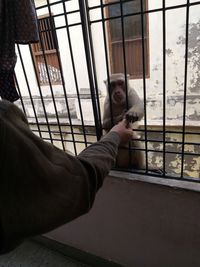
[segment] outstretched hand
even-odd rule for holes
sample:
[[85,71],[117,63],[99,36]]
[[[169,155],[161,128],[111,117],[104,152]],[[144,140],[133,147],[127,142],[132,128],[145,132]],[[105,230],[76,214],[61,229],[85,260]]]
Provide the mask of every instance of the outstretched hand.
[[129,123],[127,123],[126,119],[124,119],[116,125],[109,131],[113,132],[111,131],[117,132],[120,137],[120,144],[124,144],[129,142],[132,138],[133,134],[132,130],[129,126]]

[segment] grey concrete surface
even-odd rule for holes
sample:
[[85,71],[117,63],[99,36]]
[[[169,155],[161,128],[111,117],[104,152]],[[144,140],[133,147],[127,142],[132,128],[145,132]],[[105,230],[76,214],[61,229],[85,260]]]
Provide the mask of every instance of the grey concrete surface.
[[44,246],[34,242],[30,241],[27,241],[13,251],[7,254],[3,255],[0,256],[0,267],[89,267],[89,265],[86,265],[69,258],[59,253],[45,247]]

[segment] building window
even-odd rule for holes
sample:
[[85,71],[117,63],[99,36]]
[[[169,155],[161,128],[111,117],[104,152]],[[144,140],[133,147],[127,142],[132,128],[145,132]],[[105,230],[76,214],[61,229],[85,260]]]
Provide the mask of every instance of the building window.
[[41,16],[38,20],[38,25],[40,33],[40,42],[32,45],[32,49],[34,57],[37,72],[38,78],[40,82],[41,85],[48,85],[51,81],[51,84],[61,84],[61,77],[59,64],[58,57],[58,45],[53,17],[45,16]]
[[[122,0],[122,14],[121,9],[119,1],[114,0],[107,0],[107,3],[111,3],[115,2],[117,3],[109,5],[107,10],[109,18],[116,17],[121,17],[114,19],[110,19],[108,25],[108,32],[109,40],[110,54],[111,72],[113,73],[124,72],[124,59],[123,46],[125,51],[126,67],[127,72],[131,77],[136,79],[143,77],[143,58],[142,54],[143,49],[142,42],[144,43],[144,49],[145,71],[145,77],[149,77],[149,55],[148,32],[148,14],[143,15],[144,26],[143,28],[144,34],[144,38],[142,41],[142,28],[141,23],[142,21],[141,14],[135,15],[130,14],[141,12],[141,0],[135,0],[126,2]],[[147,0],[143,0],[143,9],[147,11]],[[123,34],[122,27],[124,30],[124,46],[123,43]],[[121,14],[123,17],[123,25],[122,23]]]

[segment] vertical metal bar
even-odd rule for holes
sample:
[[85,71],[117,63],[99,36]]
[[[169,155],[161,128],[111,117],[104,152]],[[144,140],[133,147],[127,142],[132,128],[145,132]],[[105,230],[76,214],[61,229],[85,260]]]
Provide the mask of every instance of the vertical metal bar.
[[[94,84],[96,91],[97,110],[98,111],[99,125],[100,129],[98,129],[99,133],[98,135],[101,137],[102,135],[102,124],[100,104],[99,97],[99,93],[97,79],[97,75],[95,63],[94,49],[93,42],[91,27],[89,11],[88,0],[86,0],[86,11],[88,26],[89,41],[91,48],[91,55],[93,67],[94,83]],[[99,140],[98,137],[97,135],[97,140]]]
[[44,40],[43,41],[44,50],[48,50],[47,34],[47,33],[45,25],[45,19],[43,19],[45,18],[41,19],[41,26],[42,24],[40,31],[40,39]]
[[101,136],[101,130],[100,119],[98,115],[99,114],[98,111],[96,101],[95,88],[93,76],[94,75],[93,70],[91,55],[90,44],[89,35],[88,24],[89,22],[87,16],[87,12],[86,8],[87,6],[85,2],[85,0],[79,0],[80,12],[81,19],[82,25],[83,39],[84,41],[85,53],[87,65],[88,74],[90,87],[91,96],[93,109],[94,114],[95,124],[97,139],[100,140]]
[[52,29],[51,24],[50,22],[49,24],[49,19],[48,17],[44,19],[45,31],[46,39],[47,37],[48,50],[54,49],[54,44],[52,42],[52,31],[54,31],[54,29]]
[[[107,75],[108,89],[110,86],[110,79],[109,62],[108,57],[107,44],[106,31],[105,26],[104,9],[103,0],[100,0],[101,8],[102,23],[103,31],[103,36],[105,52],[106,68]],[[110,112],[111,120],[111,124],[114,125],[113,116],[113,110],[112,106],[111,93],[109,89],[108,92],[107,92],[109,96]]]
[[[74,150],[75,155],[77,155],[76,142],[75,143],[74,131],[73,129],[71,115],[69,105],[67,94],[65,83],[65,81],[63,73],[62,65],[60,57],[60,54],[58,48],[58,43],[57,38],[54,31],[55,29],[55,24],[53,28],[52,26],[52,35],[51,35],[54,41],[56,41],[56,52],[58,59],[58,63],[60,71],[61,78],[63,89],[64,94],[65,98],[65,101],[67,109],[69,121],[72,137],[73,142]],[[66,13],[65,4],[63,1],[63,5],[65,17],[66,17]],[[50,19],[51,17],[51,10],[49,5],[49,11]],[[51,23],[54,21],[51,18],[50,22]],[[66,28],[68,28],[68,24],[66,22]]]
[[33,109],[34,114],[36,121],[37,126],[40,137],[42,137],[41,135],[41,131],[38,120],[37,115],[35,108],[34,103],[31,92],[30,87],[26,73],[26,72],[22,56],[20,48],[18,43],[17,46],[18,51],[21,64],[24,75],[24,76],[26,83],[30,98],[32,107]]
[[51,132],[49,123],[47,114],[46,110],[45,105],[42,94],[40,83],[38,76],[36,67],[34,58],[33,54],[30,43],[29,45],[29,48],[33,64],[34,69],[36,76],[37,83],[40,96],[41,100],[44,113],[46,122],[47,124],[47,126],[49,133],[50,140],[53,145],[53,140]]
[[17,78],[16,73],[14,73],[14,78],[17,90],[20,97],[20,100],[24,114],[27,116],[24,103],[23,100],[19,86],[19,84]]
[[166,136],[166,124],[165,126],[166,120],[166,15],[165,4],[165,0],[163,0],[163,4],[162,2],[163,8],[163,177],[165,174],[165,170],[166,152],[166,148],[165,144]]
[[143,0],[140,0],[141,12],[141,23],[142,41],[142,53],[143,71],[143,86],[144,104],[144,117],[145,139],[145,146],[146,164],[146,173],[148,173],[148,156],[147,133],[147,118],[146,101],[146,77],[145,72],[146,74],[145,56],[144,36],[144,15],[143,11],[144,9],[143,4]]
[[63,8],[65,17],[66,29],[68,38],[70,54],[71,56],[71,62],[74,76],[74,80],[76,89],[76,92],[78,100],[80,112],[82,126],[83,134],[85,145],[87,148],[87,142],[85,128],[83,116],[81,103],[80,98],[79,90],[78,85],[77,76],[76,72],[74,59],[72,46],[70,34],[68,22],[66,7],[64,1],[63,4]]
[[[62,146],[64,151],[65,151],[64,141],[61,128],[60,120],[58,114],[57,108],[54,95],[53,90],[52,84],[51,82],[51,78],[49,72],[46,56],[45,52],[45,48],[44,44],[43,39],[40,32],[39,33],[40,41],[42,49],[42,53],[44,60],[47,76],[48,78],[49,86],[52,98],[54,108],[57,121],[58,125],[58,127],[60,134]],[[47,1],[48,3],[48,0]]]
[[183,108],[183,123],[182,140],[182,148],[181,165],[181,178],[183,178],[184,164],[184,151],[185,135],[185,131],[186,125],[185,121],[186,117],[186,108],[187,90],[187,83],[188,65],[188,49],[189,25],[189,16],[190,0],[187,0],[186,15],[186,27],[185,50],[185,61],[184,86],[184,91]]
[[[120,0],[120,8],[121,20],[122,36],[122,41],[123,57],[124,72],[125,76],[125,86],[126,90],[125,88],[126,98],[126,106],[127,112],[129,108],[128,97],[128,91],[129,87],[128,89],[127,76],[127,68],[126,57],[125,44],[125,40],[124,23],[123,8],[123,4],[122,0]],[[129,141],[129,148],[128,146],[129,152],[129,165],[131,168],[132,157],[131,148],[131,144]]]
[[128,111],[128,93],[127,78],[127,68],[126,59],[125,44],[125,40],[124,25],[123,9],[123,4],[122,0],[120,0],[120,5],[121,21],[122,35],[122,39],[123,55],[123,61],[124,69],[125,79],[126,95],[126,107]]

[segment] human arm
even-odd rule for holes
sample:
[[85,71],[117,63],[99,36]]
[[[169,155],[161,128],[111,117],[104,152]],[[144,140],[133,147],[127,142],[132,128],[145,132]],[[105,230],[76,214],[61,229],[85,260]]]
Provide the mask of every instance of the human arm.
[[[88,167],[89,169],[93,168],[94,173],[93,177],[98,177],[97,188],[98,189],[101,185],[104,179],[113,165],[114,165],[115,161],[117,155],[118,147],[121,144],[126,143],[131,140],[132,136],[132,131],[131,129],[127,127],[127,121],[123,120],[112,128],[109,133],[104,136],[100,141],[93,144],[89,147],[80,153],[78,157],[83,164],[86,164],[86,168]],[[89,163],[90,166],[88,166]]]
[[96,193],[102,184],[105,177],[114,163],[119,143],[123,139],[121,130],[117,128],[106,136],[100,141],[89,147],[77,157],[72,156],[58,149],[52,145],[44,141],[32,133],[28,126],[26,118],[23,114],[16,106],[6,102],[0,102],[0,140],[0,169],[1,173],[0,180],[1,185],[0,190],[0,252],[4,252],[10,250],[24,239],[31,236],[45,233],[74,219],[89,211],[92,206]]

